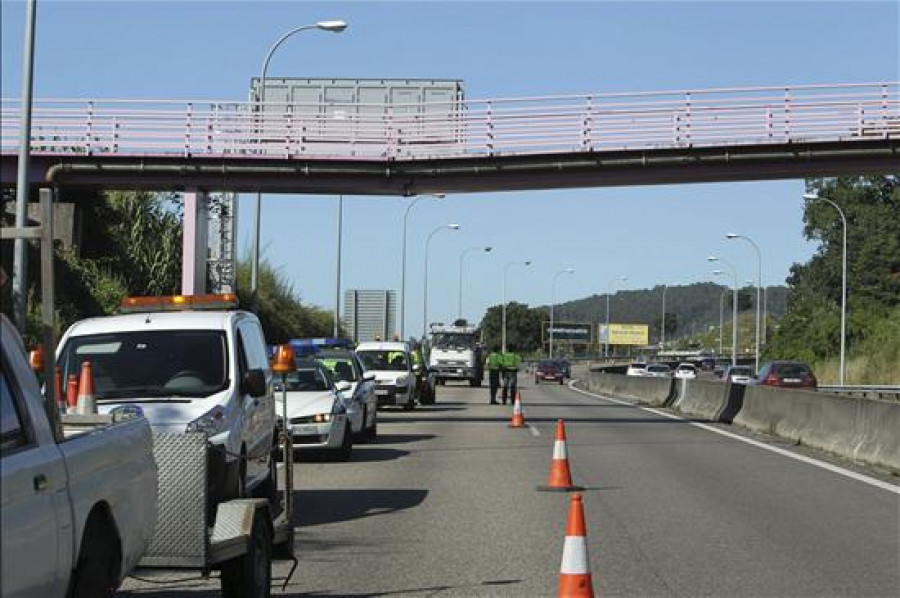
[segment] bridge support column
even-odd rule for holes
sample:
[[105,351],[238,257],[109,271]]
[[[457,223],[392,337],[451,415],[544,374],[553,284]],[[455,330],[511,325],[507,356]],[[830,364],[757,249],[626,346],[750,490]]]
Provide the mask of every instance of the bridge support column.
[[184,214],[182,260],[182,279],[181,292],[185,295],[205,294],[206,290],[208,251],[208,195],[204,192],[195,189],[191,189],[184,193]]

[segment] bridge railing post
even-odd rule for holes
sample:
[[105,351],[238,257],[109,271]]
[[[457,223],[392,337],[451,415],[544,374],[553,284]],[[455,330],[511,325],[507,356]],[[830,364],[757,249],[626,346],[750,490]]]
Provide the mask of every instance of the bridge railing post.
[[770,104],[766,104],[765,118],[766,120],[765,124],[767,136],[770,141],[772,140],[774,135],[773,124],[773,112]]
[[785,137],[784,141],[788,144],[791,140],[791,125],[790,121],[791,115],[791,104],[790,89],[786,87],[785,90],[784,103],[784,133]]
[[591,147],[592,124],[593,110],[592,96],[588,95],[586,99],[585,112],[582,123],[581,141],[582,151],[590,151]]
[[92,155],[93,151],[92,147],[93,127],[93,123],[94,101],[88,101],[88,109],[86,125],[85,144],[85,151],[87,155]]
[[883,138],[888,138],[891,127],[891,120],[889,116],[888,95],[887,84],[881,84],[881,100],[883,129],[882,134]]
[[184,143],[184,157],[190,157],[191,153],[191,138],[193,103],[187,103],[185,130]]
[[117,117],[113,117],[112,126],[112,142],[111,149],[113,154],[118,153],[120,134],[120,125]]
[[292,111],[292,107],[290,104],[286,104],[284,118],[284,156],[289,159],[291,156],[292,142],[291,135],[293,114]]
[[487,142],[486,144],[489,156],[495,154],[495,138],[493,118],[493,102],[489,100],[486,103],[486,129]]

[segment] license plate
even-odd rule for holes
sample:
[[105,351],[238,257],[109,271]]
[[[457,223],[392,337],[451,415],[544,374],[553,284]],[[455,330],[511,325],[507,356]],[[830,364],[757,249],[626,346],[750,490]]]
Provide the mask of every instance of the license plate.
[[292,428],[292,433],[295,435],[310,435],[317,434],[318,430],[316,426],[306,425],[293,425]]
[[784,378],[784,383],[793,384],[798,384],[802,382],[802,380],[798,378]]
[[387,390],[376,390],[375,392],[376,396],[387,396],[389,395],[389,391]]

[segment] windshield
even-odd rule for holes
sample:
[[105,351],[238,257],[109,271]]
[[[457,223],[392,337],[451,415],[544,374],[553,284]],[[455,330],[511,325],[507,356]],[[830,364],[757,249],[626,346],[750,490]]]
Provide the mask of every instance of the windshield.
[[406,353],[401,351],[367,350],[356,352],[362,362],[366,370],[395,371],[408,371]]
[[330,386],[325,374],[320,367],[301,367],[286,375],[286,390],[298,392],[317,392],[329,390]]
[[752,375],[752,370],[748,367],[733,367],[730,371],[730,375],[738,375],[747,376]]
[[474,335],[461,333],[440,333],[433,336],[433,348],[440,349],[456,349],[463,350],[472,349],[476,343],[476,339]]
[[193,330],[167,330],[128,332],[70,337],[60,355],[58,364],[61,368],[64,381],[71,375],[79,375],[83,362],[90,360],[97,399],[205,397],[225,389],[229,386],[228,365],[225,333],[221,331]]
[[668,372],[670,371],[668,366],[662,365],[652,365],[647,368],[648,372],[653,372],[657,373],[662,372]]
[[336,355],[322,354],[318,357],[318,361],[328,369],[336,380],[341,381],[354,382],[360,379],[360,374],[350,354],[342,355]]

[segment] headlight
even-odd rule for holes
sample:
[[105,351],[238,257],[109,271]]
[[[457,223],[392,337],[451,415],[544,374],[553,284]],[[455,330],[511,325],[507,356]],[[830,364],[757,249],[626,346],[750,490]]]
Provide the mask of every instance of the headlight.
[[395,385],[399,387],[400,386],[405,386],[407,385],[409,381],[409,377],[407,376],[400,376],[402,377],[398,377],[395,381]]
[[332,414],[315,414],[313,418],[314,423],[326,423],[332,420]]
[[186,430],[188,432],[201,432],[208,436],[213,436],[227,429],[228,421],[224,407],[216,406],[211,410],[188,424]]

